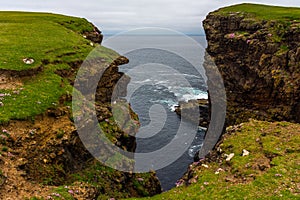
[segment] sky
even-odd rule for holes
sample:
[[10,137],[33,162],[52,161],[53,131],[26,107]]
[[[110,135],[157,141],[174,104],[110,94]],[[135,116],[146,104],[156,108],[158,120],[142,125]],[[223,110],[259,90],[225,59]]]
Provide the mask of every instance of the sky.
[[222,7],[235,4],[244,3],[258,3],[272,5],[287,6],[300,7],[300,0],[268,0],[254,1],[250,0],[246,1],[236,0],[155,0],[41,0],[0,0],[0,10],[26,11],[45,12],[56,13],[86,18],[93,23],[106,35],[113,34],[138,28],[149,27],[155,27],[172,29],[187,34],[203,34],[202,23],[208,13]]

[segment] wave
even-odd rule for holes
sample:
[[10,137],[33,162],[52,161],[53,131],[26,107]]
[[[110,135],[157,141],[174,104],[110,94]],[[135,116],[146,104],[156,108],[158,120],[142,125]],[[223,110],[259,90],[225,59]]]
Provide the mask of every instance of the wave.
[[177,105],[178,107],[178,103],[175,101],[171,99],[167,99],[163,100],[150,100],[151,103],[157,103],[167,105],[169,109],[173,112],[175,111],[176,107]]
[[146,80],[138,81],[133,81],[133,83],[137,84],[141,84],[153,81],[150,79],[144,79]]
[[199,89],[190,87],[177,87],[173,88],[170,88],[170,89],[174,94],[177,97],[178,101],[183,101],[188,102],[189,100],[204,99],[208,99],[208,93]]
[[189,156],[193,158],[200,149],[202,148],[203,144],[199,144],[201,145],[195,145],[190,147],[188,151]]
[[156,85],[154,90],[153,91],[160,93],[160,98],[162,97],[164,93],[168,92],[173,94],[173,97],[168,96],[167,98],[167,94],[163,99],[151,99],[150,102],[155,103],[163,104],[168,106],[168,107],[171,111],[175,111],[176,107],[180,104],[178,103],[183,101],[186,102],[190,100],[204,99],[208,99],[208,95],[207,92],[202,91],[196,88],[188,87],[175,87],[169,86],[168,88],[164,87],[159,86],[161,85]]

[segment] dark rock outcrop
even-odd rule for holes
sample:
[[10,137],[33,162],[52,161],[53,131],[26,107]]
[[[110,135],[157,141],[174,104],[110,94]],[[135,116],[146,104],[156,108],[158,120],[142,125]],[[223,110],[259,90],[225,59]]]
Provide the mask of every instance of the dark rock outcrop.
[[262,120],[285,120],[295,122],[300,122],[300,45],[300,26],[298,21],[285,19],[280,21],[272,20],[269,21],[256,18],[243,12],[234,12],[226,13],[217,11],[209,14],[203,23],[208,43],[207,52],[212,57],[224,80],[227,98],[227,124],[231,125],[246,121],[250,118]]
[[[130,80],[130,77],[129,77],[122,72],[118,72],[118,66],[123,65],[128,63],[129,61],[126,57],[120,56],[120,57],[114,60],[105,70],[102,75],[97,87],[96,94],[96,101],[99,102],[104,103],[111,102],[115,100],[117,100],[113,98],[118,98],[125,97],[127,92],[127,86]],[[114,97],[112,97],[113,95],[114,93]]]
[[[174,111],[184,119],[188,120],[194,123],[199,123],[199,126],[208,128],[209,123],[210,119],[209,102],[207,99],[201,99],[197,100],[190,100],[187,102],[180,102],[178,107],[177,105]],[[195,117],[193,117],[195,112],[199,112],[199,115]]]

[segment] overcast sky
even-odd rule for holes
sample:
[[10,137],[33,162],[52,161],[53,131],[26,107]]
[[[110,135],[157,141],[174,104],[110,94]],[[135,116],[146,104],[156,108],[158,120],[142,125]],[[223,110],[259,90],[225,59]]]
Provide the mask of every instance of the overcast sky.
[[58,13],[75,16],[83,17],[94,23],[101,30],[106,34],[112,34],[136,28],[149,27],[155,27],[170,28],[181,32],[188,33],[198,34],[202,33],[202,29],[201,22],[209,12],[225,6],[246,2],[250,2],[274,5],[291,6],[300,7],[300,0],[268,0],[254,1],[250,0],[246,1],[236,0],[0,0],[0,6],[1,10],[33,11]]

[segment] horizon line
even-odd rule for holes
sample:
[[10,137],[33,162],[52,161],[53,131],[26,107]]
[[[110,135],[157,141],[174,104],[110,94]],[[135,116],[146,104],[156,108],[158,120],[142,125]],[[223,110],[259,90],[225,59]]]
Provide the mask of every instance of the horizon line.
[[[150,34],[133,34],[121,35],[124,36],[179,36],[176,34],[154,34],[148,33]],[[196,33],[182,33],[188,36],[206,36],[203,32],[202,34]],[[104,33],[106,34],[101,33],[105,36],[114,36],[120,34],[118,33]]]

